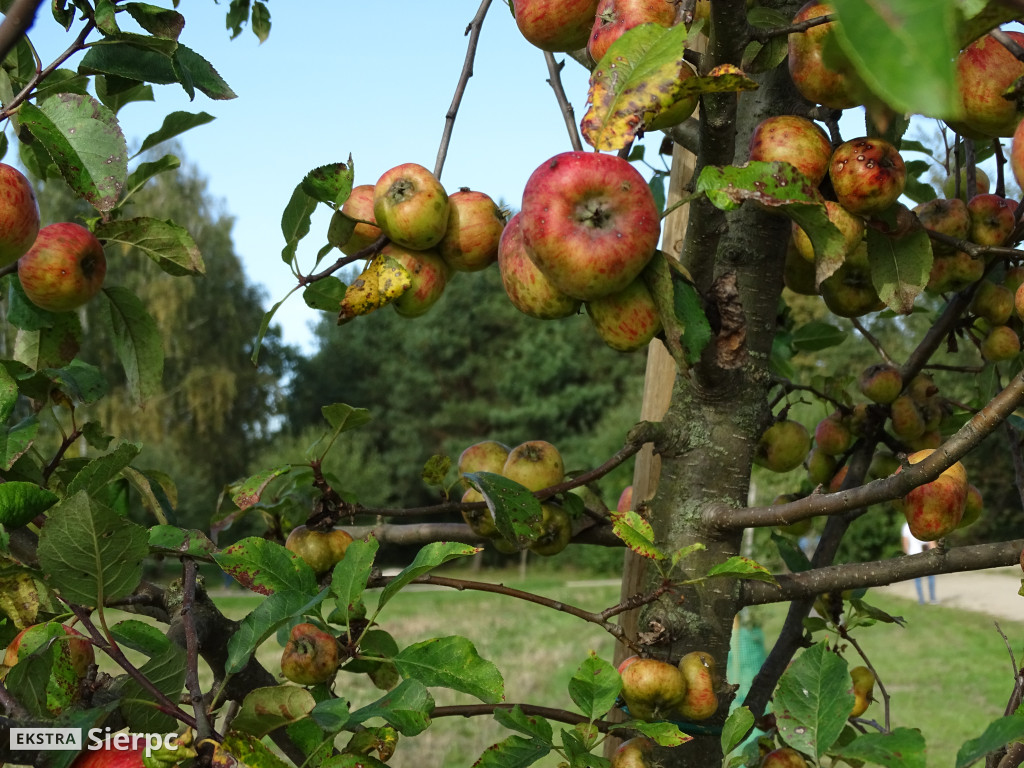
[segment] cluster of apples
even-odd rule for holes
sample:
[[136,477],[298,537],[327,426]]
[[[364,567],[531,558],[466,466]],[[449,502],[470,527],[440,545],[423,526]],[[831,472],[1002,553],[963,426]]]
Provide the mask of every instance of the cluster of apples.
[[498,249],[498,263],[505,291],[515,307],[532,318],[555,319],[576,314],[583,305],[596,331],[608,346],[625,353],[645,347],[662,329],[661,319],[642,272],[653,257],[660,234],[660,217],[650,188],[635,167],[617,156],[591,152],[564,152],[549,159],[533,172],[525,185],[520,213],[513,216],[501,237]]
[[53,312],[67,312],[81,307],[97,294],[103,285],[107,266],[103,248],[95,236],[83,226],[69,222],[59,222],[40,228],[40,214],[34,191],[28,179],[16,168],[0,163],[0,269],[17,264],[18,278],[28,299],[42,309]]
[[[941,444],[940,422],[947,413],[947,403],[930,377],[920,373],[904,386],[899,369],[887,363],[879,363],[864,369],[858,378],[857,388],[868,401],[834,411],[818,422],[812,434],[799,422],[785,417],[775,422],[763,434],[755,450],[755,463],[775,472],[788,472],[804,465],[810,484],[826,492],[836,492],[841,488],[848,468],[845,462],[858,437],[863,436],[866,425],[876,417],[884,417],[894,441],[907,448],[909,464],[919,463]],[[957,462],[935,480],[914,489],[895,505],[905,516],[915,537],[925,541],[936,540],[975,522],[983,512],[983,501],[979,490],[969,482],[963,465]],[[900,461],[889,451],[878,451],[868,472],[872,479],[887,477],[900,470]],[[780,503],[793,499],[788,493],[775,501]]]
[[709,719],[718,709],[717,690],[720,682],[714,657],[706,651],[693,651],[686,654],[675,664],[652,658],[633,656],[622,661],[618,668],[622,683],[621,695],[633,719],[649,721],[667,719],[672,720],[699,721]]
[[[562,483],[565,473],[562,456],[554,445],[544,440],[530,440],[511,448],[500,441],[487,440],[470,445],[460,455],[457,466],[464,489],[462,503],[484,502],[484,496],[463,476],[477,472],[489,472],[503,476],[534,492]],[[553,556],[564,550],[572,538],[572,521],[566,509],[552,501],[542,503],[542,518],[538,523],[540,534],[527,545],[531,551],[544,556]],[[509,555],[520,550],[516,544],[505,539],[497,527],[491,510],[486,507],[462,511],[463,518],[475,534],[491,540],[498,551]]]
[[357,222],[352,233],[340,248],[346,255],[353,255],[372,244],[383,234],[389,239],[381,254],[395,260],[407,274],[410,284],[391,304],[400,315],[411,318],[423,315],[438,301],[453,273],[483,270],[496,261],[499,241],[505,225],[505,215],[487,194],[462,187],[449,196],[440,182],[430,170],[416,163],[405,163],[387,170],[374,185],[355,186],[341,210],[342,214]]

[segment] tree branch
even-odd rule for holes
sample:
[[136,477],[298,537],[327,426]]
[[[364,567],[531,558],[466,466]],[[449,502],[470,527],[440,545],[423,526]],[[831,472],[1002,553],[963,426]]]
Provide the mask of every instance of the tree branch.
[[0,61],[4,60],[19,40],[33,24],[38,9],[43,0],[16,0],[5,15],[3,21],[0,25]]
[[473,76],[473,65],[483,22],[492,0],[482,0],[475,16],[467,27],[466,32],[469,36],[467,51],[463,67],[452,102],[445,117],[445,124],[434,169],[434,176],[440,179],[454,127],[455,119],[469,79]]
[[206,705],[199,679],[198,658],[198,643],[193,612],[197,582],[198,567],[194,559],[186,557],[183,561],[183,586],[184,594],[181,612],[185,629],[186,651],[186,687],[190,696],[196,723],[196,741],[200,742],[212,738],[221,741],[222,737],[214,734],[212,725],[207,716]]
[[565,122],[569,134],[570,142],[574,151],[584,151],[575,120],[573,107],[566,96],[560,78],[560,72],[564,65],[564,61],[557,63],[552,52],[545,52],[544,54],[549,74],[548,83],[552,88],[554,92]]
[[477,704],[436,707],[429,713],[431,718],[456,716],[467,717],[490,715],[499,710],[510,710],[518,706],[524,714],[541,716],[547,719],[574,725],[583,724],[591,724],[601,732],[606,733],[613,728],[621,728],[623,724],[602,720],[591,721],[586,717],[578,713],[553,708],[524,704],[502,703],[498,704]]

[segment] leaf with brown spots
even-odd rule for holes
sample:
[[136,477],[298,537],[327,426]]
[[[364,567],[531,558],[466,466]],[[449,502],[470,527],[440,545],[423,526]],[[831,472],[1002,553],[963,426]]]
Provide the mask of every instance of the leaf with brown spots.
[[233,730],[257,737],[261,737],[278,728],[306,717],[315,707],[316,701],[307,689],[295,686],[282,685],[257,688],[247,694],[237,715],[231,723]]
[[411,287],[411,277],[406,269],[393,258],[379,253],[358,277],[348,286],[341,304],[341,308],[338,319],[339,324],[376,310],[395,300]]

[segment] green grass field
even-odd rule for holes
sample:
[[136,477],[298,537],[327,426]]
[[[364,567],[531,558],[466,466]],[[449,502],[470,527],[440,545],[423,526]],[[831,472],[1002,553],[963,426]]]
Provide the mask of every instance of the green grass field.
[[[878,670],[891,698],[892,726],[920,727],[929,746],[929,766],[949,766],[963,741],[979,735],[990,720],[1001,715],[1013,683],[1011,659],[991,617],[939,606],[919,606],[913,602],[869,592],[867,601],[906,620],[906,627],[881,624],[859,630],[856,636]],[[590,649],[609,660],[613,654],[614,639],[593,624],[528,603],[478,592],[463,592],[431,587],[413,587],[400,594],[382,613],[380,623],[403,644],[456,633],[471,638],[482,656],[495,662],[505,675],[507,701],[573,708],[565,686]],[[510,734],[488,718],[440,718],[422,735],[401,745],[389,764],[397,768],[472,765],[485,748]],[[618,586],[600,582],[583,585],[572,582],[575,577],[544,573],[522,579],[514,571],[466,575],[525,589],[596,611],[618,602]],[[335,691],[358,707],[382,695],[360,675],[339,675]],[[258,599],[232,589],[215,597],[227,614],[240,619]],[[776,637],[785,613],[785,605],[754,608],[769,645]],[[998,624],[1007,636],[1018,659],[1024,658],[1024,623],[1002,621]],[[276,672],[281,649],[272,639],[259,649],[260,661]],[[437,705],[473,702],[466,696],[436,689]],[[882,721],[885,711],[879,698],[864,715]],[[553,755],[539,766],[556,766],[559,760]],[[850,666],[859,663],[850,648]]]

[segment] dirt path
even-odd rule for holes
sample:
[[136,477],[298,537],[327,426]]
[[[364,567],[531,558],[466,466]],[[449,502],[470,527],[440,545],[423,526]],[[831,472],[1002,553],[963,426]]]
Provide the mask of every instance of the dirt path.
[[[937,601],[944,606],[984,613],[994,617],[1024,622],[1024,598],[1017,593],[1021,588],[1021,569],[1013,567],[996,569],[987,571],[944,574],[935,577]],[[874,589],[880,592],[912,600],[918,600],[913,580]],[[926,580],[922,580],[926,601],[928,597]]]

